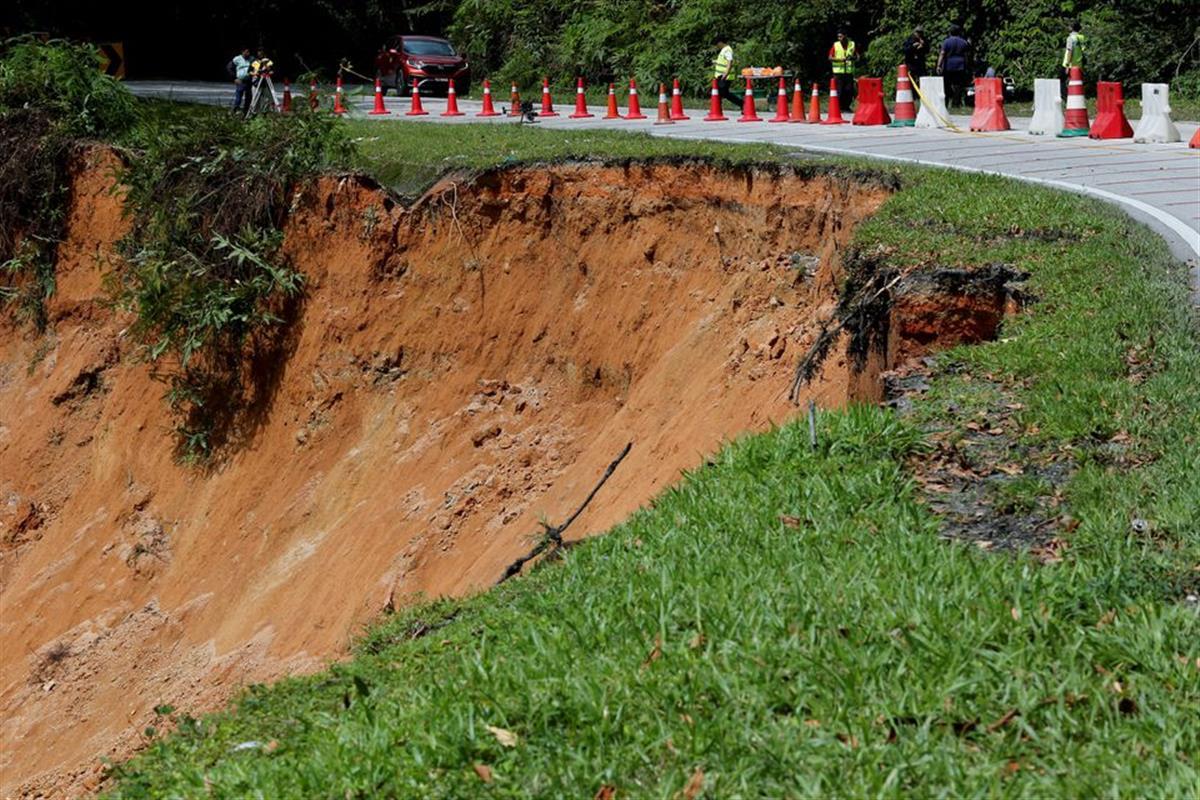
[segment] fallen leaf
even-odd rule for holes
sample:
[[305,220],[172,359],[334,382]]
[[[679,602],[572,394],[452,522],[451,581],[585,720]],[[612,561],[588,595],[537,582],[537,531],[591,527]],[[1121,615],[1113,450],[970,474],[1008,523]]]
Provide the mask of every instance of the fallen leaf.
[[681,713],[680,718],[685,724],[690,726],[694,725],[694,720],[689,714],[685,713]]
[[1006,431],[1001,427],[994,427],[987,429],[986,433],[993,436],[997,436],[1001,435]]
[[661,635],[657,635],[652,649],[641,665],[642,669],[644,669],[654,662],[660,659],[662,655],[662,640]]
[[1114,693],[1119,694],[1123,693],[1124,689],[1123,685],[1120,681],[1114,680],[1111,685],[1110,688]]
[[859,746],[859,740],[854,735],[848,734],[838,734],[837,737],[840,741],[851,749],[857,749]]
[[1010,775],[1017,773],[1021,768],[1021,764],[1017,761],[1013,760],[1008,762],[1005,767],[1005,772]]
[[705,777],[703,770],[698,766],[689,779],[682,792],[682,797],[686,800],[694,800],[700,793],[703,790]]
[[697,632],[689,641],[688,645],[690,649],[697,649],[704,645],[706,639],[702,632]]
[[1019,621],[1021,617],[1021,612],[1019,608],[1014,606],[1010,610],[1011,617],[1015,621]]
[[800,518],[793,516],[784,514],[780,514],[778,518],[786,527],[793,528],[798,528],[802,526],[802,521]]
[[616,791],[615,787],[606,784],[601,786],[599,790],[594,794],[593,800],[611,800],[615,797]]
[[1114,621],[1117,615],[1116,610],[1110,610],[1103,614],[1096,624],[1096,629],[1101,629]]
[[473,768],[478,777],[486,784],[491,784],[493,781],[493,777],[491,768],[484,764],[476,763]]
[[505,747],[515,747],[518,743],[518,736],[513,732],[503,728],[488,725],[487,728],[495,737],[500,744]]
[[996,469],[1010,476],[1017,476],[1021,475],[1025,472],[1022,467],[1016,464],[1001,464],[996,466]]
[[1009,410],[1020,410],[1024,409],[1024,405],[1020,403],[1010,403],[1005,405],[1005,408]]
[[993,733],[1005,727],[1015,718],[1020,714],[1019,709],[1012,708],[1001,717],[992,723],[988,725],[986,729],[988,733]]
[[976,431],[982,430],[982,426],[980,424],[973,421],[968,421],[970,422],[965,423],[965,427],[969,430]]
[[816,719],[807,719],[804,721],[804,725],[811,728],[818,728],[821,726],[821,722]]

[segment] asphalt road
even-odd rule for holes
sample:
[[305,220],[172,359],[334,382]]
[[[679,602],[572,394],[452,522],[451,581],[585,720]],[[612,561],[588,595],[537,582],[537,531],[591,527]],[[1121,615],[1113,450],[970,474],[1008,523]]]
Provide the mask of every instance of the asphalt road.
[[[689,112],[693,119],[668,125],[654,125],[656,95],[643,91],[643,110],[651,119],[637,121],[601,119],[605,109],[593,107],[594,119],[569,120],[574,98],[560,97],[555,107],[563,116],[538,120],[538,125],[559,130],[584,126],[640,131],[671,138],[770,143],[816,152],[874,158],[1013,177],[1023,181],[1090,195],[1115,204],[1163,235],[1177,257],[1190,262],[1194,302],[1200,307],[1200,152],[1186,145],[1198,126],[1194,123],[1179,123],[1184,142],[1173,144],[1136,144],[1130,139],[1097,141],[1086,138],[1060,139],[1029,135],[1027,118],[1010,118],[1013,130],[1001,133],[968,133],[967,117],[952,117],[962,132],[926,129],[767,123],[739,124],[727,107],[728,123],[707,123],[700,120],[704,112]],[[444,98],[422,98],[428,117],[405,117],[409,101],[387,97],[388,116],[368,116],[374,99],[366,93],[347,96],[346,104],[354,116],[386,124],[388,120],[409,119],[432,124],[518,124],[507,117],[478,118],[479,101],[459,100],[466,117],[439,117],[445,106]],[[232,101],[232,87],[223,83],[129,82],[128,87],[138,96],[208,104],[226,104]],[[495,94],[497,107],[507,104],[506,91]]]

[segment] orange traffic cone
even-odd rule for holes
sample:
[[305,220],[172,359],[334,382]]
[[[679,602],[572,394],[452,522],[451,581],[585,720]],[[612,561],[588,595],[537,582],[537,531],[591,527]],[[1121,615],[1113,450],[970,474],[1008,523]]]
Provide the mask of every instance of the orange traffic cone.
[[575,119],[589,118],[595,116],[587,110],[583,77],[577,78],[576,101],[574,113],[568,118]]
[[450,79],[449,81],[447,99],[447,106],[445,111],[439,116],[446,117],[450,117],[463,116],[463,112],[458,109],[456,90],[454,80]]
[[784,123],[789,122],[788,101],[785,79],[781,77],[779,81],[777,96],[777,108],[775,116],[769,122]]
[[555,117],[559,116],[558,112],[554,111],[552,101],[548,78],[543,78],[542,99],[542,104],[540,114],[541,117]]
[[317,83],[315,78],[310,79],[310,87],[308,99],[310,110],[315,111],[319,108],[319,100]]
[[292,97],[289,80],[285,77],[283,83],[284,84],[282,100],[281,112],[286,114],[292,112]]
[[517,117],[521,115],[520,106],[521,108],[521,102],[519,92],[516,84],[512,82],[511,87],[509,117]]
[[643,114],[640,109],[640,101],[636,81],[635,79],[631,78],[629,87],[628,110],[625,118],[631,120],[637,120],[646,119],[646,115]]
[[691,118],[684,113],[682,101],[682,97],[678,78],[676,77],[673,81],[670,116],[672,121],[685,121]]
[[495,110],[492,97],[490,83],[489,79],[484,79],[482,86],[483,97],[482,101],[483,105],[482,110],[475,116],[480,117],[490,117],[499,116],[499,112]]
[[790,123],[801,123],[805,122],[804,111],[804,99],[800,80],[797,77],[794,82]]
[[335,92],[335,100],[333,113],[338,115],[345,114],[347,111],[343,104],[343,81],[341,75],[339,74],[336,81]]
[[828,111],[825,119],[821,123],[826,125],[841,124],[847,123],[842,117],[841,112],[836,79],[831,79],[830,97]]
[[669,124],[673,124],[674,120],[671,117],[671,113],[669,109],[665,84],[660,83],[660,87],[658,103],[658,113],[655,125]]
[[743,114],[736,120],[739,122],[758,122],[762,121],[756,112],[752,83],[751,79],[747,77],[743,103]]
[[1088,136],[1090,128],[1084,92],[1082,71],[1080,67],[1072,66],[1069,71],[1066,105],[1064,115],[1064,128],[1057,136],[1061,138]]
[[615,84],[610,83],[608,89],[607,112],[603,119],[620,119],[622,118],[618,110],[615,89]]
[[381,79],[377,76],[374,87],[374,109],[368,114],[373,115],[387,115],[392,113],[385,108]]
[[1189,148],[1194,149],[1200,149],[1200,129],[1199,127],[1189,142]]
[[893,120],[889,127],[913,127],[915,123],[916,111],[911,81],[906,64],[899,64],[896,88],[896,95]]
[[821,123],[819,85],[814,82],[812,88],[808,114],[804,121],[810,124],[817,124]]
[[717,80],[714,78],[712,81],[710,101],[710,110],[708,115],[702,119],[709,122],[718,121],[726,121],[727,117],[724,116],[722,108],[722,99],[719,92]]
[[423,108],[421,101],[418,82],[415,78],[412,85],[411,96],[412,99],[410,111],[406,112],[406,116],[420,116],[429,114]]

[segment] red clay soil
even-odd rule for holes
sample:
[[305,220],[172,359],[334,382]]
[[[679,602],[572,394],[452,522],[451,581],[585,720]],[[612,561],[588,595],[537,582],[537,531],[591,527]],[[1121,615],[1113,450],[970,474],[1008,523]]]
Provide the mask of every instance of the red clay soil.
[[[407,209],[359,178],[326,179],[301,197],[286,227],[285,248],[309,283],[285,350],[262,376],[261,414],[247,421],[211,472],[176,464],[164,394],[125,332],[128,321],[105,304],[101,281],[114,243],[125,231],[120,197],[111,194],[113,157],[95,150],[77,175],[48,334],[38,337],[9,316],[0,323],[0,797],[65,796],[93,790],[101,779],[100,757],[123,759],[137,749],[159,703],[193,714],[212,709],[245,684],[313,670],[342,654],[366,621],[417,595],[464,594],[490,585],[529,544],[542,519],[558,522],[577,506],[627,441],[633,451],[572,529],[573,537],[603,533],[732,437],[783,421],[796,411],[786,398],[794,363],[836,303],[840,249],[886,194],[845,180],[686,165],[572,165],[514,169],[443,182]],[[834,355],[808,391],[823,407],[876,396],[876,375],[849,374],[844,357]]]

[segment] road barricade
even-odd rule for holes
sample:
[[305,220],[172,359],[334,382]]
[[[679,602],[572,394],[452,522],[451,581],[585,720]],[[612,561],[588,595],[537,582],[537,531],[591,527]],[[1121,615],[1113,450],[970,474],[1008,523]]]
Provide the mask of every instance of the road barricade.
[[853,125],[871,126],[886,125],[890,123],[890,117],[884,105],[883,96],[882,79],[865,77],[857,79],[858,93],[858,104],[852,119]]
[[1169,103],[1168,84],[1160,84],[1142,83],[1142,108],[1141,117],[1134,132],[1134,141],[1140,143],[1171,143],[1181,141],[1181,134],[1171,118],[1171,109]]
[[1095,139],[1110,139],[1129,138],[1133,136],[1133,130],[1124,113],[1124,101],[1122,84],[1118,82],[1098,82],[1097,87],[1097,116],[1089,131],[1089,137]]
[[975,78],[974,112],[970,121],[969,130],[979,132],[1010,131],[1011,126],[1004,110],[1003,85],[1001,78],[985,78]]
[[1034,109],[1028,133],[1036,135],[1056,136],[1063,131],[1064,124],[1060,81],[1056,79],[1040,79],[1035,79],[1034,94]]
[[949,128],[949,113],[946,107],[944,79],[940,76],[922,76],[919,82],[919,94],[921,102],[914,125],[917,128]]

